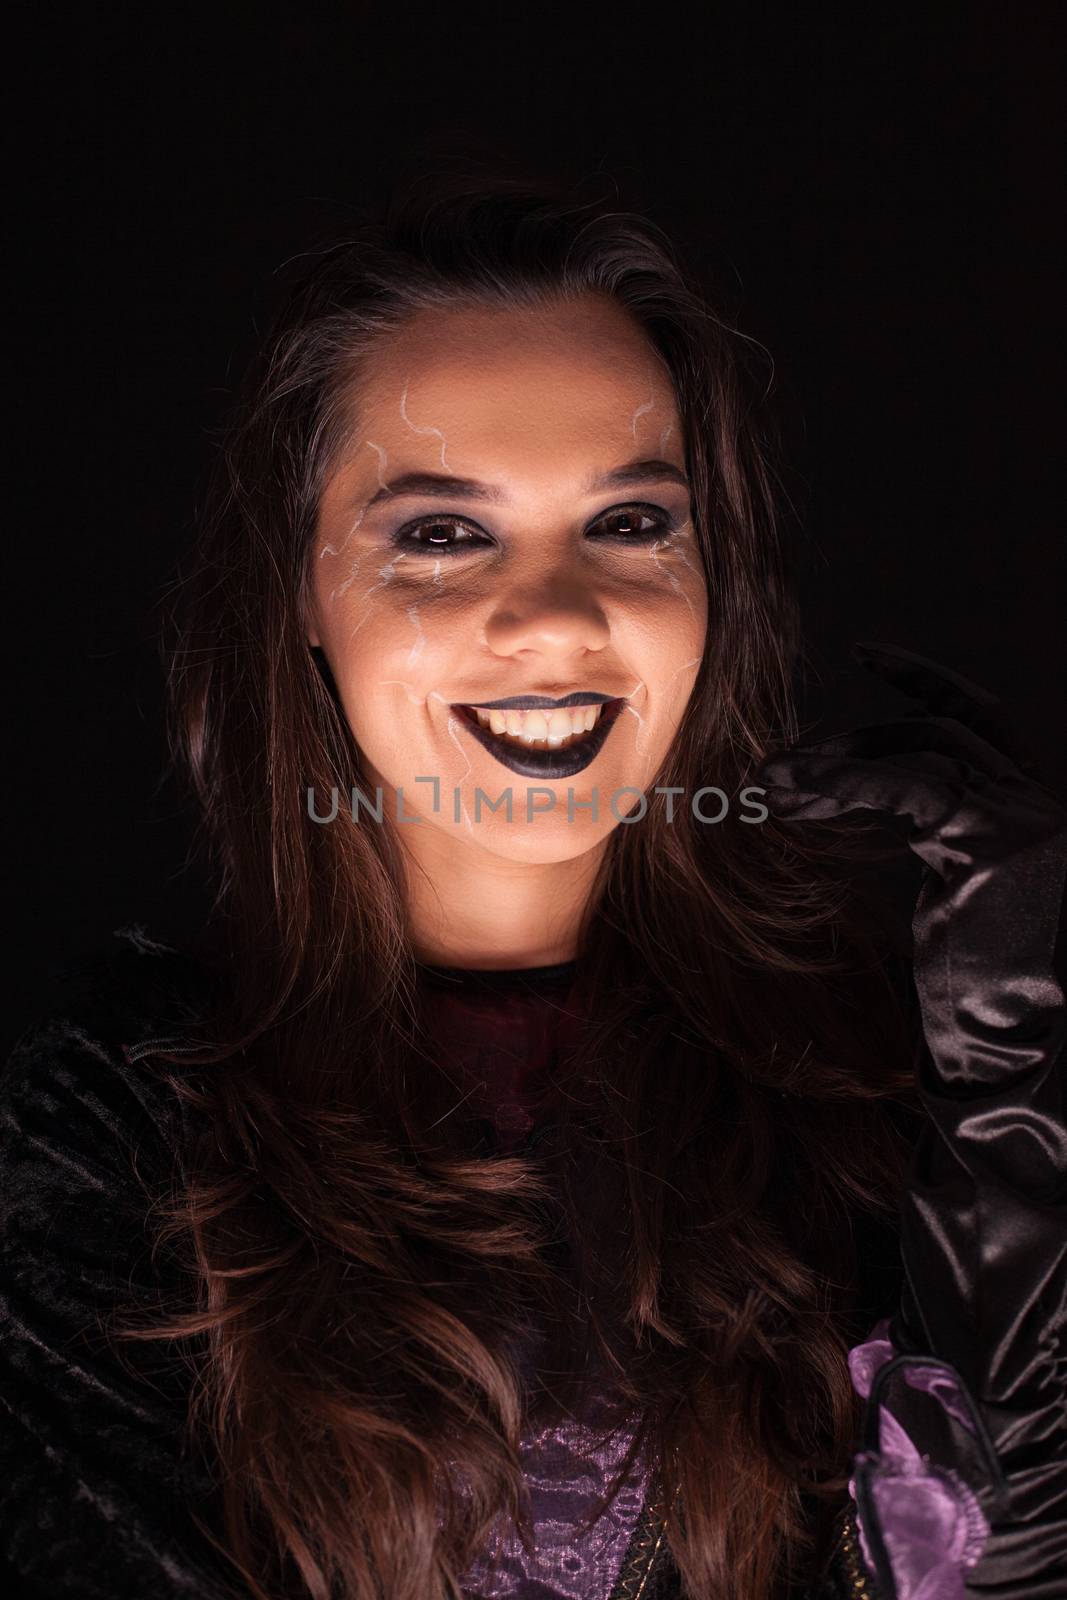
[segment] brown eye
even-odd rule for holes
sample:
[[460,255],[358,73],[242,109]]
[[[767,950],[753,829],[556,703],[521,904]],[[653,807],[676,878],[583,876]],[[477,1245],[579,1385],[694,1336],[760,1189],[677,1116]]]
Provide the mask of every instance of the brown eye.
[[[422,520],[408,525],[397,533],[394,538],[395,545],[416,554],[450,555],[465,552],[489,541],[457,518],[439,517]],[[456,537],[465,533],[467,537]]]
[[673,521],[665,512],[653,507],[632,506],[611,511],[600,518],[594,526],[606,530],[597,537],[617,543],[646,545],[669,536],[676,530]]

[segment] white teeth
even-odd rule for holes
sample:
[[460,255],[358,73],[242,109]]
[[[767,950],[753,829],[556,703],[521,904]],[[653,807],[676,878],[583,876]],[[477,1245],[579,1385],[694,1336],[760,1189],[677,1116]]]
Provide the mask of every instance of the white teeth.
[[559,708],[547,711],[535,709],[520,711],[510,709],[506,711],[474,709],[478,722],[498,736],[512,739],[529,747],[557,748],[586,732],[591,731],[599,717],[602,708],[599,704],[569,708]]

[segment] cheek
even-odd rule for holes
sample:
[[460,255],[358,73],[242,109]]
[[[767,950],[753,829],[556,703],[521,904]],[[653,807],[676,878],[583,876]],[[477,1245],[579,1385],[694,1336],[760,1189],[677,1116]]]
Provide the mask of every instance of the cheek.
[[616,590],[614,608],[628,629],[634,629],[654,640],[658,648],[674,646],[690,653],[695,645],[702,647],[707,624],[708,605],[706,580],[698,551],[683,540],[675,544],[663,543],[650,545],[642,556],[633,556],[633,564]]
[[652,583],[661,616],[670,618],[669,626],[679,642],[684,640],[688,649],[697,643],[702,648],[707,622],[707,592],[705,576],[698,552],[682,542],[674,545],[652,546],[649,553]]
[[696,683],[704,651],[707,605],[703,585],[691,598],[691,605],[672,592],[648,594],[640,606],[618,615],[615,633],[622,657],[633,673],[631,714],[638,753],[649,758],[663,755],[677,732]]
[[470,650],[471,626],[458,607],[446,604],[444,594],[417,585],[385,584],[377,591],[337,597],[328,612],[324,640],[346,719],[358,743],[375,764],[396,771],[415,754],[419,727],[431,738],[429,701],[446,687],[457,660]]
[[394,574],[388,566],[377,573],[370,567],[353,584],[349,575],[331,589],[328,582],[323,585],[318,609],[336,677],[360,683],[373,678],[374,670],[387,665],[391,670],[408,657],[414,664],[425,649],[426,641],[418,595],[407,598],[394,583]]
[[707,629],[707,601],[702,585],[699,590],[664,591],[650,587],[638,602],[617,612],[612,636],[620,644],[620,655],[638,670],[650,684],[662,684],[679,673],[685,664],[702,655]]

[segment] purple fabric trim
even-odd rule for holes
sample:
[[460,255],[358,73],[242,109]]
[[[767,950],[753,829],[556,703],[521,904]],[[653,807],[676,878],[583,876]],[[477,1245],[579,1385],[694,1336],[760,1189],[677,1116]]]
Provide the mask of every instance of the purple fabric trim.
[[622,1462],[632,1438],[632,1425],[624,1424],[611,1433],[602,1431],[608,1404],[606,1394],[593,1397],[582,1419],[549,1426],[525,1439],[521,1448],[536,1548],[527,1554],[512,1523],[498,1533],[464,1576],[463,1591],[468,1600],[605,1600],[612,1592],[649,1488],[649,1463],[638,1454],[616,1495],[588,1531],[579,1525],[589,1516]]
[[[896,1586],[897,1600],[965,1600],[964,1575],[977,1563],[989,1533],[989,1524],[974,1494],[954,1470],[937,1467],[922,1455],[899,1421],[884,1405],[879,1405],[880,1453],[858,1452],[855,1463],[867,1466],[878,1523]],[[866,1342],[851,1349],[848,1360],[854,1389],[864,1399],[869,1398],[874,1378],[879,1369],[897,1353],[888,1337],[889,1319],[882,1319]],[[933,1396],[950,1416],[968,1428],[969,1419],[949,1376],[937,1367],[906,1369],[907,1383]],[[870,1571],[874,1571],[868,1530],[860,1513],[856,1516],[862,1553]],[[849,1486],[854,1499],[856,1492],[854,1475]]]

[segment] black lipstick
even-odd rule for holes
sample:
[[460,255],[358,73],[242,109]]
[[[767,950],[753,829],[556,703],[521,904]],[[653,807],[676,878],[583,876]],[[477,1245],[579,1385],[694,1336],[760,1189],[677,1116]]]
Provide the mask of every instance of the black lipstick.
[[532,778],[565,779],[576,775],[587,767],[599,753],[626,702],[623,698],[615,699],[605,696],[578,693],[556,701],[538,696],[516,697],[512,700],[495,702],[478,709],[511,709],[556,708],[583,703],[596,703],[604,706],[593,728],[571,745],[541,750],[528,749],[496,735],[480,723],[471,707],[459,704],[453,707],[478,742],[503,765],[520,776]]

